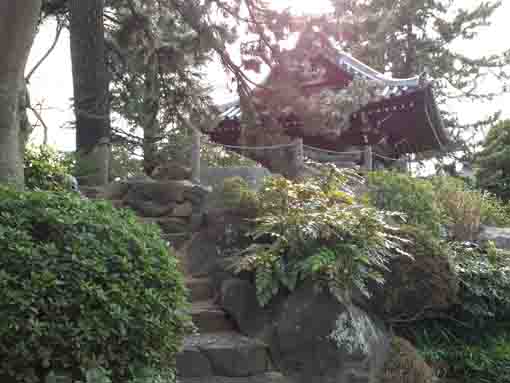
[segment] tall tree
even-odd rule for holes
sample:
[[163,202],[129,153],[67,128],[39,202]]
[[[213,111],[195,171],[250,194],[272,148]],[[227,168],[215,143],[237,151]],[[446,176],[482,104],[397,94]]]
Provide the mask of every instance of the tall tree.
[[109,92],[109,76],[106,63],[105,32],[103,17],[104,7],[104,0],[71,0],[69,4],[70,10],[70,32],[74,96],[74,105],[76,120],[76,136],[78,175],[82,183],[90,185],[100,185],[108,182],[108,177],[110,153],[110,115]]
[[24,90],[24,70],[33,41],[41,7],[41,0],[5,0],[0,3],[0,49],[1,53],[0,58],[0,183],[11,183],[21,187],[23,183],[23,168],[20,148],[19,127],[19,96]]
[[[483,29],[491,24],[491,18],[501,5],[501,1],[481,1],[471,9],[465,8],[465,2],[452,0],[368,0],[363,2],[354,0],[331,0],[336,9],[336,17],[330,25],[340,43],[356,57],[381,71],[391,71],[393,76],[403,78],[418,74],[424,74],[435,83],[435,92],[445,120],[459,144],[464,144],[464,149],[469,150],[466,144],[466,128],[476,127],[485,122],[492,122],[494,118],[483,121],[471,121],[467,127],[460,124],[456,115],[448,111],[449,101],[463,102],[488,101],[509,89],[510,79],[510,49],[503,45],[501,54],[487,56],[473,51],[466,55],[458,49],[459,45],[468,42],[473,45]],[[495,79],[495,86],[491,89],[483,88],[484,81]]]

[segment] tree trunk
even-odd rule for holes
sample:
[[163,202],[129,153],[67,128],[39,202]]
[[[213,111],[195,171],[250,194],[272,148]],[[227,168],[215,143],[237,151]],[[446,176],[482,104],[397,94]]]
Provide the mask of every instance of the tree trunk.
[[147,175],[151,175],[153,171],[158,164],[158,141],[161,133],[158,116],[160,107],[159,100],[159,91],[160,87],[159,80],[159,63],[155,54],[150,58],[147,70],[145,74],[145,85],[143,125],[144,136],[143,141],[143,165],[144,171]]
[[108,183],[109,165],[111,152],[110,147],[110,136],[109,77],[106,64],[103,15],[104,5],[104,0],[70,0],[70,7],[71,14],[70,29],[71,51],[72,60],[75,114],[76,118],[76,136],[78,175],[80,182],[87,185],[100,185]]
[[21,188],[24,182],[22,157],[20,153],[19,124],[19,93],[23,90],[24,82],[24,72],[29,53],[33,42],[41,6],[41,0],[1,0],[0,5],[0,53],[0,101],[0,183],[8,183],[16,185]]

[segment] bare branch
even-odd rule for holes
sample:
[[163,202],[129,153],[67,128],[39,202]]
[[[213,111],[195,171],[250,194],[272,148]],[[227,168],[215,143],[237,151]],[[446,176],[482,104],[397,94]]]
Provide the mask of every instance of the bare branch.
[[41,124],[44,130],[44,139],[43,144],[46,145],[47,145],[48,137],[48,133],[49,129],[47,124],[45,122],[41,115],[35,108],[30,105],[28,105],[27,108],[34,114],[37,119]]
[[57,26],[55,37],[52,44],[46,52],[30,71],[24,80],[28,83],[35,72],[49,56],[55,48],[59,40],[62,31],[64,27],[64,24],[60,21],[58,21]]

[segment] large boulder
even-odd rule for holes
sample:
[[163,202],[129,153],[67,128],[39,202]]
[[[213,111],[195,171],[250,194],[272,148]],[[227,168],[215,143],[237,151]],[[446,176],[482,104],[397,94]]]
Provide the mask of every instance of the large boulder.
[[286,297],[280,296],[268,308],[261,308],[257,303],[254,286],[247,281],[230,279],[223,282],[221,294],[221,304],[236,322],[242,332],[262,338],[269,346],[273,360],[282,371],[296,382],[333,383],[375,382],[376,377],[381,373],[389,348],[390,338],[383,324],[378,320],[355,306],[342,304],[327,291],[319,291],[311,285],[303,286]]
[[487,226],[482,226],[479,238],[480,242],[485,242],[490,241],[494,242],[495,246],[500,249],[510,250],[510,228],[502,228]]
[[385,275],[385,284],[370,283],[369,288],[372,294],[369,304],[371,309],[384,319],[395,320],[419,319],[438,312],[446,311],[458,302],[458,280],[453,266],[446,251],[440,243],[424,235],[415,233],[406,250],[413,256],[401,256],[393,259],[389,265],[389,270]]
[[271,348],[279,361],[281,369],[298,382],[336,383],[373,382],[380,372],[385,362],[389,347],[389,336],[383,324],[355,306],[346,306],[338,302],[336,298],[324,291],[318,292],[312,287],[306,286],[291,294],[283,305],[275,325],[276,329],[271,343]]
[[235,278],[231,278],[224,281],[221,285],[220,297],[222,306],[225,310],[233,319],[242,333],[249,336],[257,336],[264,339],[267,334],[264,334],[264,331],[270,330],[270,325],[274,316],[270,309],[261,307],[258,302],[256,295],[256,290],[254,285],[246,280]]

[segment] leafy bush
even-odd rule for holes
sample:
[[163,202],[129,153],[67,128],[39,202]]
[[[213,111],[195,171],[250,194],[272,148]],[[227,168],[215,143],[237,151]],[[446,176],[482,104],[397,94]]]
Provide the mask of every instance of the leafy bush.
[[369,206],[349,191],[347,174],[331,169],[321,177],[301,182],[295,182],[280,178],[268,179],[258,195],[259,215],[255,222],[254,239],[258,241],[245,250],[238,266],[238,270],[246,270],[254,272],[259,303],[266,305],[279,291],[293,290],[300,281],[311,279],[327,287],[342,301],[349,300],[350,290],[355,287],[367,294],[366,282],[371,279],[382,283],[382,273],[389,259],[400,252],[400,240],[393,229],[385,223],[386,213]]
[[173,372],[173,360],[190,322],[186,312],[185,288],[176,257],[170,253],[157,228],[139,224],[129,209],[115,210],[110,203],[85,201],[66,193],[29,192],[19,193],[0,187],[0,309],[2,317],[0,324],[0,377],[9,381],[29,382],[43,382],[46,376],[56,376],[62,371],[73,374],[73,379],[83,381],[95,371],[103,371],[114,381],[130,381],[149,371],[162,376],[171,376]]
[[443,222],[450,227],[452,238],[459,241],[473,240],[475,236],[479,231],[480,224],[487,224],[491,225],[502,226],[510,224],[510,205],[504,203],[493,195],[487,192],[472,188],[460,179],[452,177],[436,177],[431,180],[435,188],[435,194],[441,210]]
[[485,189],[506,201],[510,200],[510,120],[503,121],[491,128],[483,144],[482,150],[478,153],[476,163],[477,161],[478,170],[476,175],[479,186]]
[[430,364],[434,365],[440,377],[449,378],[468,383],[510,383],[510,326],[508,325],[510,317],[510,253],[497,249],[491,244],[484,248],[464,243],[451,243],[450,250],[460,284],[458,305],[448,313],[443,313],[440,319],[428,320],[410,324],[396,331],[411,338]]
[[488,322],[501,321],[506,321],[510,319],[510,252],[497,249],[491,243],[484,250],[476,246],[471,247],[461,243],[454,243],[450,246],[453,253],[456,270],[460,281],[461,293],[460,299],[462,306],[456,316],[464,321],[468,321],[477,326],[482,326]]
[[25,187],[30,190],[40,190],[57,191],[70,190],[70,186],[68,175],[71,174],[72,160],[68,157],[47,146],[34,147],[28,146],[25,151],[24,165],[25,181]]
[[224,180],[218,191],[219,198],[224,207],[241,210],[247,212],[253,211],[257,209],[256,193],[250,189],[248,184],[242,177],[232,177]]
[[390,211],[398,211],[405,214],[407,224],[420,226],[425,228],[435,234],[439,236],[441,219],[441,211],[437,202],[433,184],[427,180],[415,178],[403,173],[382,171],[374,172],[368,174],[368,184],[370,189],[369,194],[373,202],[378,208]]
[[468,328],[445,321],[430,321],[413,326],[413,339],[415,344],[428,363],[434,367],[438,376],[445,379],[451,379],[456,382],[471,383],[510,383],[510,328],[502,326],[490,328]]
[[435,177],[431,179],[419,179],[407,174],[392,172],[379,171],[368,174],[370,190],[369,194],[373,202],[378,208],[393,211],[400,211],[406,214],[408,224],[420,226],[436,235],[440,234],[439,230],[442,224],[449,229],[449,236],[453,239],[459,241],[473,240],[478,233],[481,224],[485,224],[501,226],[510,225],[510,205],[503,202],[490,193],[472,188],[460,179],[452,177]]

